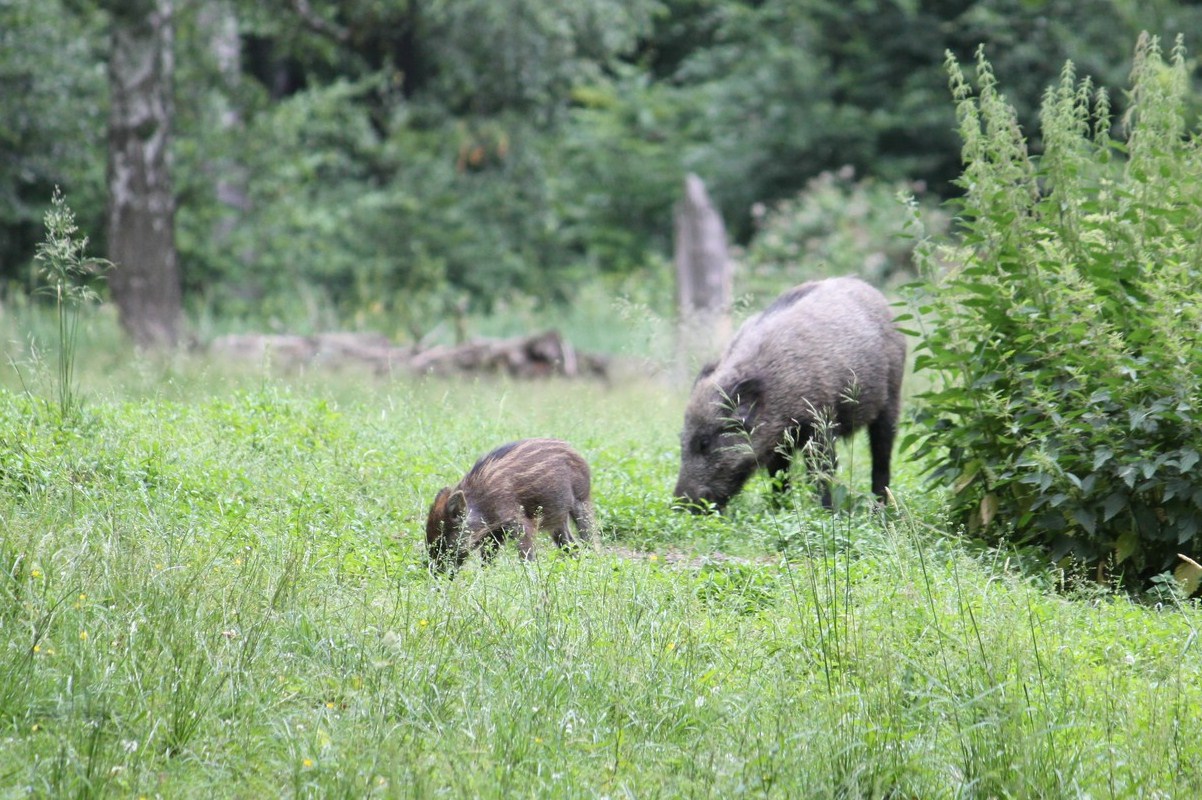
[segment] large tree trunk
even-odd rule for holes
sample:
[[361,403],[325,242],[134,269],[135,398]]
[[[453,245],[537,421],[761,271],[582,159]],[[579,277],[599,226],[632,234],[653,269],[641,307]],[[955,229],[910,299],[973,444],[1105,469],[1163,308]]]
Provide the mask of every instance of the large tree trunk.
[[110,276],[110,287],[124,329],[139,346],[173,346],[179,341],[182,315],[182,291],[174,238],[174,201],[170,171],[173,70],[173,0],[147,0],[108,4],[113,8],[109,78],[110,88],[107,233],[109,258],[116,265]]
[[723,220],[711,203],[701,178],[691,174],[686,177],[683,197],[675,209],[675,263],[679,320],[678,367],[685,370],[697,358],[713,358],[731,334],[732,274]]

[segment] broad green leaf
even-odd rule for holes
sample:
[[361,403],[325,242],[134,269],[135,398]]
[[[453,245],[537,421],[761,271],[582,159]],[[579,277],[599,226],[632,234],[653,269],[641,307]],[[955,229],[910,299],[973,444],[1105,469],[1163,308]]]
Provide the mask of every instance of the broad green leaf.
[[1115,555],[1116,563],[1121,564],[1123,563],[1140,549],[1140,541],[1138,535],[1131,531],[1127,531],[1120,536],[1116,543],[1115,550]]

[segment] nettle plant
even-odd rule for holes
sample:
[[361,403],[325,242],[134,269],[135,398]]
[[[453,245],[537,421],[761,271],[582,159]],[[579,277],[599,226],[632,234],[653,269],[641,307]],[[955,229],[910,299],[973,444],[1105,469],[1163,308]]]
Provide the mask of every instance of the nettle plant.
[[972,534],[988,541],[1041,546],[1062,563],[1072,558],[1134,584],[1178,564],[1178,553],[1197,558],[1202,550],[1202,304],[1202,163],[1199,134],[1188,129],[1189,89],[1186,54],[1180,38],[1166,62],[1156,38],[1144,35],[1136,47],[1129,109],[1114,141],[1107,95],[1066,65],[1059,85],[1046,91],[1042,107],[1043,155],[1031,156],[1012,109],[999,92],[989,64],[978,51],[976,94],[950,54],[947,61],[964,147],[959,242],[940,251],[929,242],[917,252],[927,280],[913,288],[916,316],[926,329],[916,351],[915,371],[930,383],[916,403],[918,424],[904,443],[932,466],[933,477],[949,487],[953,511]]

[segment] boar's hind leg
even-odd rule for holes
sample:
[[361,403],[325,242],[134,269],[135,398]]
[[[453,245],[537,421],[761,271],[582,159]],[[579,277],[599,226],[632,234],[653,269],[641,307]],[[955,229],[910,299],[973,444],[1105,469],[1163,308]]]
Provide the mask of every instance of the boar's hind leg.
[[565,515],[552,530],[551,533],[553,540],[560,549],[567,550],[574,548],[577,543],[577,537],[573,535],[570,524],[571,511],[569,515]]
[[553,540],[558,547],[563,550],[573,550],[577,543],[577,539],[571,532],[569,521],[565,518],[564,521],[552,531],[552,536]]
[[[596,527],[594,510],[590,501],[586,499],[576,502],[572,507],[569,513],[571,521],[575,524],[579,540],[586,542],[595,540]],[[567,541],[574,544],[576,540],[570,536],[566,520],[563,527],[563,533]],[[564,547],[563,542],[559,546]]]
[[890,414],[882,413],[868,427],[872,465],[872,490],[883,503],[886,497],[885,493],[891,478],[891,459],[896,430],[896,421]]

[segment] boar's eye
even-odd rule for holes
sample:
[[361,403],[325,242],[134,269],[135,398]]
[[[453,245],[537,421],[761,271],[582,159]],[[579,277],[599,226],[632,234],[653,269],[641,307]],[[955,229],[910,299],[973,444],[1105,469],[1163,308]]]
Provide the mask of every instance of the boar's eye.
[[701,434],[694,438],[693,447],[694,451],[699,454],[704,454],[708,453],[712,444],[712,437],[707,434]]

